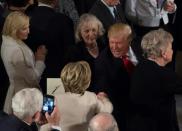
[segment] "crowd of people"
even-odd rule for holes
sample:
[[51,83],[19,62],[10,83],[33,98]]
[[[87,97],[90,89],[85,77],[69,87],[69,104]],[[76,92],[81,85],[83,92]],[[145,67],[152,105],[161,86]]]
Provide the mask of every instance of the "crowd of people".
[[[78,0],[2,0],[0,3],[0,30],[1,34],[0,41],[1,54],[0,67],[1,72],[0,95],[1,104],[0,123],[1,130],[28,131],[89,131],[159,131],[163,130],[168,131],[179,131],[176,113],[174,94],[182,94],[182,79],[174,72],[174,59],[178,45],[181,41],[179,34],[177,34],[181,28],[179,21],[181,6],[180,1],[166,0]],[[55,98],[54,110],[51,114],[42,112],[43,95],[47,93],[47,78],[60,78],[65,92],[60,92],[56,88],[52,94]]]

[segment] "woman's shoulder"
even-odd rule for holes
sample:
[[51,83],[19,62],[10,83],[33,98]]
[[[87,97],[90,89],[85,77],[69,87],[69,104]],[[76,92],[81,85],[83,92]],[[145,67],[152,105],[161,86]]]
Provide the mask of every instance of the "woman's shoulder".
[[2,35],[2,43],[5,44],[12,45],[12,44],[14,45],[18,42],[16,40],[9,36],[6,36]]
[[97,95],[93,92],[89,91],[85,91],[84,96],[87,97],[95,99],[97,98]]
[[4,36],[3,35],[2,40],[1,50],[10,50],[9,53],[18,52],[16,51],[20,50],[19,46],[17,42],[17,41],[12,38],[8,36]]

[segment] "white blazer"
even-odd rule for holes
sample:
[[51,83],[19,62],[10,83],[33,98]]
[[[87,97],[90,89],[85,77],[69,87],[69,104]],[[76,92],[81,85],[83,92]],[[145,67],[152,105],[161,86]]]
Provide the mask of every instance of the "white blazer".
[[27,87],[32,88],[30,87],[35,87],[39,88],[39,81],[42,73],[45,68],[45,65],[43,61],[35,61],[34,55],[33,53],[27,45],[22,41],[18,41],[12,38],[13,37],[5,36],[3,35],[2,39],[1,54],[2,59],[7,73],[9,77],[10,87],[9,87],[5,102],[4,111],[8,113],[12,113],[11,106],[11,100],[14,94],[18,91],[26,87],[27,89]]

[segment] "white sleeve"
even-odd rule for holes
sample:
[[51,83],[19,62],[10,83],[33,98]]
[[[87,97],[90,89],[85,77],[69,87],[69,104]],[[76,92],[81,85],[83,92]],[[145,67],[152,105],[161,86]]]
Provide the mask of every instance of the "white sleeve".
[[97,98],[97,97],[96,95],[97,107],[97,113],[101,112],[105,112],[112,113],[113,109],[113,106],[109,99],[107,98],[106,97],[101,100]]
[[[39,84],[38,85],[40,78],[40,71],[38,71],[38,67],[34,67],[36,66],[33,64],[31,64],[33,59],[32,57],[32,60],[29,59],[30,62],[27,62],[24,55],[26,55],[19,49],[13,51],[15,52],[11,54],[15,54],[17,55],[12,55],[12,59],[11,63],[14,68],[16,71],[16,75],[17,75],[23,80],[30,85],[38,86]],[[40,69],[41,68],[43,68],[39,66],[42,65],[43,67],[43,64],[38,64]]]
[[42,61],[36,61],[35,64],[35,70],[38,77],[40,78],[45,68],[46,67],[44,62]]

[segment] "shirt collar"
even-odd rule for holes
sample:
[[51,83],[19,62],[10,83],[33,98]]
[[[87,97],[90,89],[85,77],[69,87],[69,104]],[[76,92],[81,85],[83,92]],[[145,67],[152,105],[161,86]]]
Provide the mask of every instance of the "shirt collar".
[[[131,62],[135,65],[139,64],[138,63],[138,61],[135,54],[132,49],[130,45],[129,48],[129,49],[127,53],[126,54],[126,55]],[[121,56],[121,58],[122,58],[122,57]]]
[[50,8],[54,8],[53,7],[47,4],[45,4],[41,2],[40,3],[39,1],[38,6],[45,6]]
[[103,0],[100,1],[109,9],[109,10],[113,16],[114,18],[114,14],[113,11],[115,7],[116,6],[111,6],[107,5],[107,3]]

